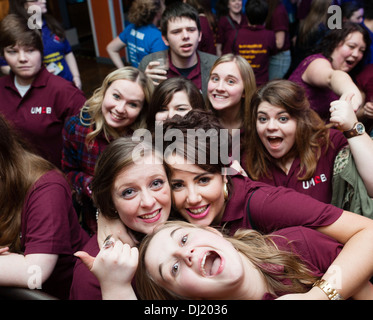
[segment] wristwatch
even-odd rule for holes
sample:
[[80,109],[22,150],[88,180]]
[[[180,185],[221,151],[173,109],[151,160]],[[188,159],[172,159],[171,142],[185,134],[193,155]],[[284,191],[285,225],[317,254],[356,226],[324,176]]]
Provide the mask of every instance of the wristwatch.
[[356,122],[353,127],[352,129],[343,132],[344,136],[348,139],[356,136],[361,135],[365,132],[365,128],[362,122]]

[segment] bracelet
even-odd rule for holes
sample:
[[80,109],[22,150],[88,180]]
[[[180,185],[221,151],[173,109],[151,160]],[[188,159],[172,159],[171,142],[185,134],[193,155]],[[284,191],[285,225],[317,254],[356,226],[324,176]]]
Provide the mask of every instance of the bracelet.
[[313,287],[317,286],[318,287],[326,294],[329,300],[344,300],[344,298],[340,295],[336,289],[332,288],[330,284],[325,280],[321,279],[322,280],[317,280],[313,285]]

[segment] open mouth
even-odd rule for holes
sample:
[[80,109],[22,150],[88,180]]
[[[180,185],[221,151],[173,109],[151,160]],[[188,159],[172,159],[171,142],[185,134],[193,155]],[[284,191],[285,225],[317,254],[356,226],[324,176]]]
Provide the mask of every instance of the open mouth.
[[217,252],[213,251],[210,251],[206,252],[202,259],[200,267],[203,276],[208,277],[216,276],[218,274],[223,270],[223,260]]
[[186,210],[189,215],[193,218],[198,219],[200,219],[204,217],[208,214],[210,206],[210,204],[209,204],[207,205],[206,205],[194,208],[187,208]]
[[284,138],[276,137],[269,137],[267,138],[269,143],[271,147],[277,147],[282,143],[283,139]]
[[139,216],[140,219],[144,220],[144,222],[151,223],[158,221],[161,216],[161,208],[160,208],[151,213],[144,214]]

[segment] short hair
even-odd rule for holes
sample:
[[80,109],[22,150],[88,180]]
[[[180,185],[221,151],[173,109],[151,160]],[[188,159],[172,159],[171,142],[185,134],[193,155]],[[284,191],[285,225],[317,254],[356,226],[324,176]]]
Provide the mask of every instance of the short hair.
[[195,21],[199,32],[201,32],[201,26],[198,11],[192,6],[186,3],[178,2],[170,5],[166,8],[162,15],[160,23],[161,32],[164,37],[167,37],[168,26],[168,22],[174,20],[178,18],[187,18]]
[[249,22],[252,25],[263,25],[265,24],[268,13],[268,4],[266,0],[248,0],[245,6],[245,12]]
[[43,55],[43,44],[41,34],[38,29],[30,29],[28,26],[27,21],[24,17],[14,14],[8,14],[0,23],[0,54],[3,55],[5,47],[18,45],[35,48],[37,50]]

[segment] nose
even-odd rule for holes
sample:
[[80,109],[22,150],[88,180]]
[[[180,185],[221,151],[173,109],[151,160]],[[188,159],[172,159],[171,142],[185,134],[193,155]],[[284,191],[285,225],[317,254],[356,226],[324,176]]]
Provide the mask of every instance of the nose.
[[189,34],[187,30],[185,29],[182,30],[182,35],[184,39],[187,38],[189,38]]
[[190,205],[194,205],[199,204],[202,199],[202,198],[200,194],[195,186],[188,188],[187,203]]
[[147,190],[143,191],[142,190],[141,197],[141,207],[146,208],[151,208],[153,207],[155,203],[155,199],[151,193]]
[[126,109],[127,104],[126,101],[119,101],[116,106],[115,109],[118,113],[122,114],[126,113],[127,110]]
[[191,267],[193,263],[193,259],[194,249],[187,247],[183,246],[185,247],[182,247],[177,251],[175,255],[176,257],[177,258],[183,261],[189,267]]
[[18,54],[19,60],[19,61],[23,61],[23,62],[28,60],[27,57],[27,55],[24,50],[19,50],[19,56]]
[[267,124],[267,129],[270,130],[277,130],[278,127],[277,122],[275,119],[269,119],[268,123]]

